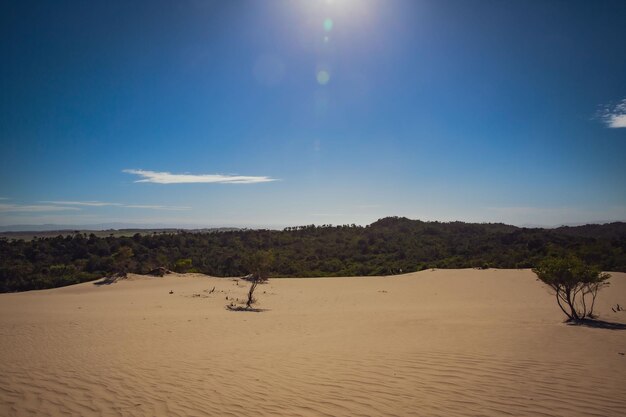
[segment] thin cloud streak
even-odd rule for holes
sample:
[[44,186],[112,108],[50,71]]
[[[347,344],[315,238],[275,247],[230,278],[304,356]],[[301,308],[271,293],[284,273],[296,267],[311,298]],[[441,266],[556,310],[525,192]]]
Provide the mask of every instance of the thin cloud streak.
[[124,205],[123,207],[131,208],[144,209],[165,210],[179,211],[182,210],[189,210],[193,209],[191,207],[181,206],[170,206],[150,205]]
[[191,210],[191,207],[183,206],[172,206],[156,205],[134,204],[128,204],[107,202],[91,201],[41,201],[41,203],[46,203],[58,205],[63,206],[76,206],[99,207],[118,207],[127,208],[142,209],[165,210]]
[[40,212],[63,211],[79,211],[82,209],[75,207],[62,206],[46,205],[30,205],[8,204],[0,204],[0,212]]
[[97,207],[112,206],[124,206],[120,203],[113,203],[94,201],[40,201],[40,203],[44,203],[58,205],[81,206]]
[[234,175],[212,174],[203,174],[199,175],[189,174],[174,174],[167,172],[159,172],[143,170],[130,169],[125,169],[123,172],[139,176],[143,179],[135,180],[136,183],[178,184],[191,183],[209,183],[232,184],[248,184],[270,182],[278,180],[265,176],[248,176]]

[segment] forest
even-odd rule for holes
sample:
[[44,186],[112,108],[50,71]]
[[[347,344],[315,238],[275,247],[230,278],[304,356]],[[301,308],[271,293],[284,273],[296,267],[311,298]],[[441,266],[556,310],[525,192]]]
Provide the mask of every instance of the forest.
[[145,273],[160,266],[178,272],[196,272],[223,277],[247,275],[246,261],[259,250],[272,251],[271,277],[309,277],[390,275],[434,268],[533,268],[545,257],[571,254],[606,271],[626,271],[626,222],[550,229],[523,228],[497,223],[427,222],[399,217],[387,217],[366,226],[348,225],[334,226],[330,225],[289,227],[282,230],[230,230],[195,233],[182,230],[137,233],[132,236],[106,236],[76,232],[72,234],[23,240],[2,238],[0,242],[0,293],[57,287],[93,280],[121,272]]

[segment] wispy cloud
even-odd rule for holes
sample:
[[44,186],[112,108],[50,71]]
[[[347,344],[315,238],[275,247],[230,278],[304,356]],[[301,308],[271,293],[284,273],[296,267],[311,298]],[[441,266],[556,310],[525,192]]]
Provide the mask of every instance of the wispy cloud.
[[104,207],[109,206],[127,208],[141,209],[164,210],[190,210],[192,207],[180,206],[152,205],[138,204],[128,204],[111,202],[89,201],[41,201],[41,203],[45,203],[57,205],[62,206],[77,206],[100,207]]
[[249,184],[275,181],[277,180],[266,176],[248,176],[234,175],[212,174],[203,174],[199,175],[189,174],[174,174],[167,172],[159,172],[143,170],[130,169],[126,169],[122,172],[137,175],[142,178],[134,182],[143,183],[174,184],[191,183],[211,183],[234,184]]
[[66,206],[46,205],[31,205],[9,204],[0,204],[0,212],[41,212],[64,211],[79,211],[82,209],[75,207]]
[[141,209],[165,210],[171,210],[175,211],[184,210],[190,210],[191,208],[192,207],[180,206],[171,206],[151,205],[125,205],[122,207]]
[[102,202],[96,201],[42,201],[39,203],[45,203],[57,205],[80,206],[98,207],[111,206],[123,206],[123,204],[119,203]]
[[624,99],[616,105],[610,105],[605,107],[602,112],[601,116],[606,125],[611,128],[626,128],[626,99]]

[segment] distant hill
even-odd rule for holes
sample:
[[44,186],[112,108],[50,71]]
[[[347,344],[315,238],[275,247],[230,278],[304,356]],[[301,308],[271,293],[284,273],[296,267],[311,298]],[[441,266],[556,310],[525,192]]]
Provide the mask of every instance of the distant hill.
[[205,225],[186,225],[185,227],[165,224],[148,224],[126,223],[101,223],[99,224],[73,225],[51,224],[25,225],[10,225],[0,226],[0,233],[13,232],[36,232],[81,231],[92,232],[110,230],[179,230],[183,229],[188,230],[208,230],[221,229],[225,227],[208,227]]
[[109,229],[57,229],[29,231],[10,231],[0,232],[0,239],[2,237],[13,240],[30,240],[34,238],[41,238],[72,235],[79,234],[94,235],[98,237],[124,237],[132,236],[136,234],[144,235],[168,233],[178,233],[184,231],[190,233],[207,233],[242,230],[240,228],[224,227],[218,228],[185,229],[173,228],[131,228]]
[[100,223],[102,224],[80,225],[46,224],[30,225],[14,225],[0,226],[0,232],[31,232],[54,231],[66,231],[81,230],[90,231],[127,229],[132,228],[155,228],[153,229],[167,228],[162,225],[140,225],[129,223]]
[[622,222],[612,222],[614,223],[600,224],[590,224],[572,227],[573,226],[565,226],[554,229],[555,232],[566,235],[585,237],[600,239],[618,239],[626,235],[626,223]]
[[271,273],[275,277],[288,277],[386,275],[432,268],[530,268],[543,258],[555,255],[572,254],[607,271],[626,271],[626,224],[622,222],[551,229],[518,227],[499,223],[429,222],[398,217],[387,217],[364,227],[355,225],[333,226],[329,225],[288,227],[283,230],[212,229],[187,231],[174,229],[101,231],[96,233],[53,232],[54,236],[43,236],[30,240],[19,240],[14,236],[0,240],[0,292],[53,287],[86,281],[120,271],[144,273],[161,266],[181,272],[195,271],[217,276],[242,276],[249,272],[246,266],[248,258],[259,250],[271,251],[274,256]]

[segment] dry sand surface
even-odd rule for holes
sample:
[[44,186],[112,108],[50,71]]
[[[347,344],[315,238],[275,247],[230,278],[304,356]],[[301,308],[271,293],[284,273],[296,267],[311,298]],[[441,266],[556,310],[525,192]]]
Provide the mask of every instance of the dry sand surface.
[[[626,330],[567,326],[549,291],[527,270],[431,270],[394,277],[296,279],[275,279],[258,289],[260,313],[226,311],[226,296],[243,299],[248,284],[191,273],[157,278],[137,276],[107,286],[88,283],[57,289],[0,296],[0,416],[502,416],[625,416],[626,408]],[[612,273],[611,286],[600,293],[597,310],[603,320],[626,323],[626,312],[611,312],[616,302],[626,307],[626,273]]]

